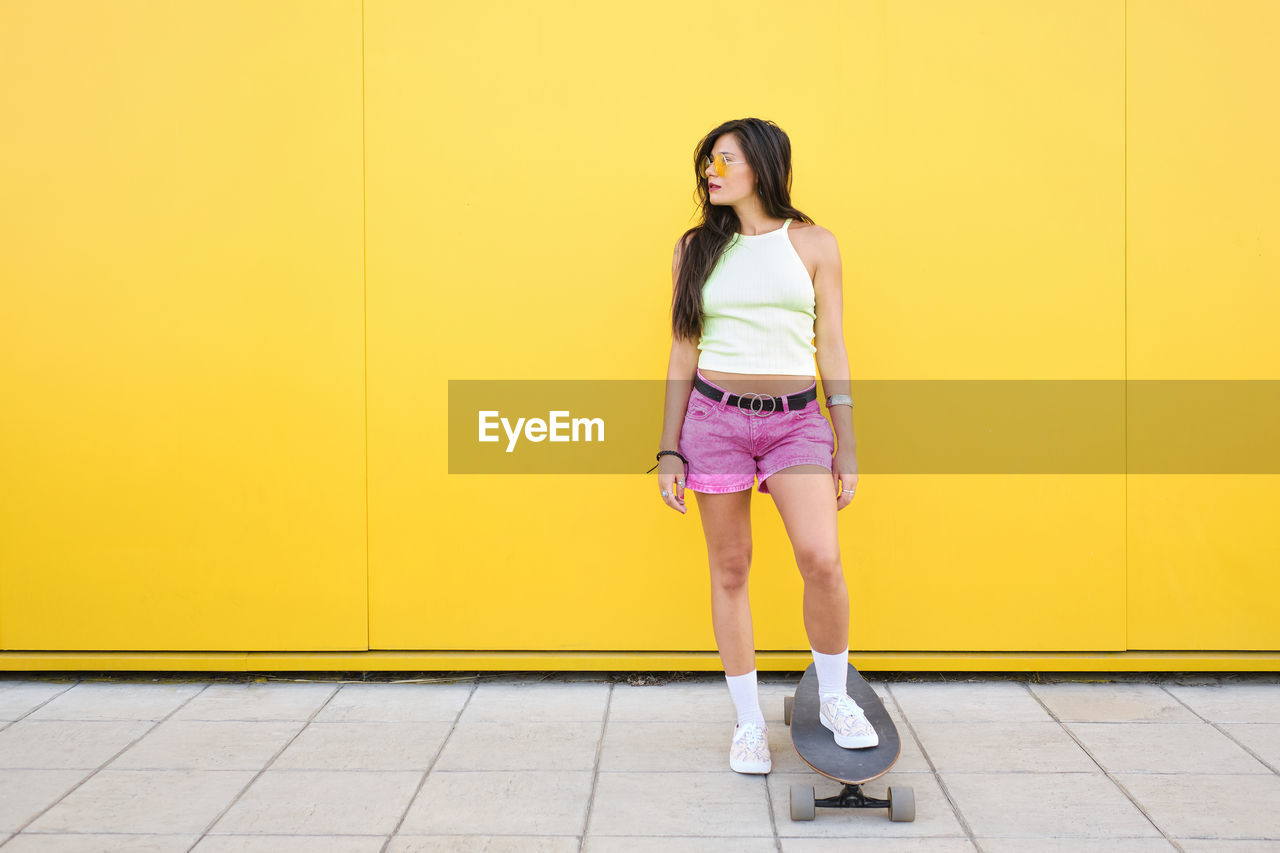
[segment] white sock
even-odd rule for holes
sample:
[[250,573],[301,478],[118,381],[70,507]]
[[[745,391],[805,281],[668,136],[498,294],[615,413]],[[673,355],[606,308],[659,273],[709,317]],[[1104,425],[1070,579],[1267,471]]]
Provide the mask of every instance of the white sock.
[[818,680],[820,696],[837,695],[847,695],[848,653],[848,648],[838,654],[822,654],[811,648]]
[[754,722],[764,728],[765,720],[759,703],[758,692],[757,670],[754,669],[748,673],[737,676],[725,676],[734,705],[737,713],[739,725],[749,722]]

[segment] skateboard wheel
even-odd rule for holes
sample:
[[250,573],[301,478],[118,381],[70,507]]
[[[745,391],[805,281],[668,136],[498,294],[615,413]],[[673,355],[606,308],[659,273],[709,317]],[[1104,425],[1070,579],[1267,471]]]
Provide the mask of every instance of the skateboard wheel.
[[790,787],[790,813],[793,821],[811,821],[815,819],[816,810],[815,803],[815,791],[811,785],[793,784]]
[[914,821],[915,815],[915,804],[913,787],[890,786],[888,790],[889,810],[890,820],[904,822]]
[[784,700],[783,720],[785,725],[790,726],[791,723],[794,705],[794,696],[786,696]]

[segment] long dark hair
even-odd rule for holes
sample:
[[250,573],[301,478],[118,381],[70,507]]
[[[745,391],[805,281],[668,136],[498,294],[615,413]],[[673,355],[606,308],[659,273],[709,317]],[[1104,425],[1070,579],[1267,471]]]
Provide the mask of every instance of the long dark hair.
[[733,207],[711,204],[704,164],[718,138],[727,133],[733,133],[740,143],[744,157],[756,174],[758,191],[766,213],[775,218],[790,218],[809,223],[814,221],[791,205],[790,194],[792,177],[790,140],[786,133],[773,122],[757,118],[742,118],[725,122],[709,132],[697,145],[693,163],[697,184],[695,195],[701,210],[702,221],[684,233],[681,239],[687,238],[672,299],[672,329],[674,337],[700,339],[702,331],[702,288],[740,224]]

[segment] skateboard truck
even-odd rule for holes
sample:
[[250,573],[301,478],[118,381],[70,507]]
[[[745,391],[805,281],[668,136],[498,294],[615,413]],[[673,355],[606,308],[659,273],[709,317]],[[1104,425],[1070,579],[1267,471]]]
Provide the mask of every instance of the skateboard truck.
[[811,785],[793,784],[790,791],[790,812],[793,820],[814,820],[816,808],[855,808],[888,809],[891,821],[914,821],[915,803],[912,789],[890,787],[888,800],[866,796],[862,790],[860,784],[845,784],[841,792],[831,797],[816,799],[814,789]]
[[852,785],[846,784],[841,792],[835,796],[816,800],[815,805],[819,807],[842,808],[886,808],[890,807],[890,801],[866,796],[862,791],[860,785]]

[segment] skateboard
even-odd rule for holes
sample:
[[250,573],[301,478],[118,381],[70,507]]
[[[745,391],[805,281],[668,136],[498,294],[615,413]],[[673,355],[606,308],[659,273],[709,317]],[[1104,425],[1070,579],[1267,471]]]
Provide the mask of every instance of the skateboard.
[[793,697],[784,697],[784,721],[790,728],[793,745],[801,759],[816,772],[845,786],[838,795],[816,800],[813,785],[793,784],[790,789],[790,813],[793,820],[814,820],[816,808],[887,808],[891,821],[913,821],[915,816],[914,792],[911,787],[893,786],[888,788],[888,798],[883,800],[866,796],[861,789],[862,784],[884,775],[899,758],[901,743],[898,731],[871,685],[850,664],[847,681],[847,693],[863,710],[880,739],[878,745],[870,748],[848,749],[835,744],[833,733],[822,724],[819,718],[818,680],[812,663],[805,672]]

